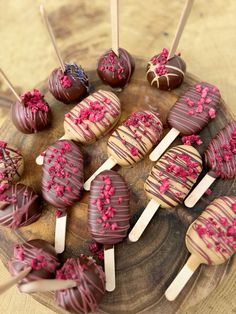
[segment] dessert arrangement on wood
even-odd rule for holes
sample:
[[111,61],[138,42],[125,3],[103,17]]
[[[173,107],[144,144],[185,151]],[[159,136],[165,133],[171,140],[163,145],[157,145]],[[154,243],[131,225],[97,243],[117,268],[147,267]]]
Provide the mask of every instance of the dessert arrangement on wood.
[[[22,243],[15,243],[8,265],[12,279],[0,285],[0,295],[16,284],[20,291],[26,293],[53,292],[56,304],[70,313],[87,313],[96,311],[104,296],[120,288],[115,276],[123,270],[115,253],[115,247],[130,245],[130,252],[144,238],[159,207],[165,211],[178,212],[178,206],[194,207],[215,180],[228,180],[236,177],[236,121],[229,122],[211,140],[202,157],[203,150],[193,147],[193,142],[202,143],[198,133],[211,127],[221,110],[221,97],[219,89],[208,82],[200,81],[191,85],[187,90],[182,86],[187,66],[176,51],[194,0],[187,0],[170,51],[165,48],[150,60],[147,67],[146,76],[150,85],[165,91],[167,97],[174,88],[181,87],[180,92],[168,112],[166,122],[159,110],[147,107],[125,111],[129,98],[122,99],[122,93],[128,90],[136,71],[134,59],[127,51],[119,46],[119,0],[110,0],[111,16],[112,47],[99,58],[96,72],[105,89],[93,87],[94,77],[89,79],[84,70],[75,63],[64,62],[56,44],[55,37],[44,6],[39,7],[60,66],[52,72],[48,80],[48,89],[57,101],[57,110],[61,111],[59,103],[75,105],[67,110],[60,126],[63,136],[56,134],[54,140],[50,136],[50,124],[53,112],[39,89],[24,93],[20,96],[4,72],[0,70],[1,76],[17,99],[10,109],[13,125],[26,137],[33,136],[37,142],[40,138],[33,134],[44,130],[45,140],[38,153],[31,156],[41,170],[40,191],[20,182],[28,165],[24,161],[25,156],[6,139],[0,139],[0,229],[16,233]],[[164,286],[163,293],[169,301],[174,301],[200,265],[221,265],[232,257],[236,249],[236,197],[231,190],[228,195],[218,196],[201,212],[194,212],[196,220],[189,222],[185,240],[186,246],[191,255],[182,269],[168,288]],[[86,254],[86,238],[81,234],[84,250],[77,257],[70,248],[65,258],[60,255],[67,249],[66,227],[73,223],[70,213],[74,204],[78,205],[77,212],[82,211],[81,199],[85,194],[87,225],[93,241],[90,247],[92,253],[100,251],[94,258]],[[51,204],[56,218],[54,246],[42,239],[31,239],[26,241],[18,231],[26,226],[30,237],[31,224],[41,219],[42,213]],[[136,193],[135,186],[140,179],[149,203],[132,217],[131,203],[134,210],[142,196]],[[107,142],[107,152],[94,165],[90,153],[99,146],[103,152]],[[139,170],[131,185],[126,179],[131,167]],[[149,164],[149,175],[144,178],[139,167],[144,162]],[[180,134],[185,145],[169,147]],[[153,89],[157,100],[161,92],[149,86],[145,79],[146,94]],[[77,219],[74,221],[73,234],[81,233]],[[171,130],[163,137],[163,130],[169,126]],[[204,175],[207,168],[208,172],[200,182],[198,176]],[[124,256],[127,263],[131,256]],[[194,210],[184,208],[189,213]]]

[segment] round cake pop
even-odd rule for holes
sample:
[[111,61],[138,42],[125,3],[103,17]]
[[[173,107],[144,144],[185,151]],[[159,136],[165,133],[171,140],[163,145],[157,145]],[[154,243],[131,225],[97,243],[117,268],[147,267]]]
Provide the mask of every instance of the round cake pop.
[[31,187],[25,185],[20,183],[10,185],[5,183],[0,185],[0,225],[8,227],[12,229],[16,229],[20,227],[28,225],[36,221],[40,216],[42,211],[42,207],[38,196]]
[[85,72],[82,67],[75,64],[75,63],[70,64],[65,62],[65,70],[64,74],[60,67],[55,69],[51,74],[48,81],[48,87],[53,96],[58,100],[66,104],[77,101],[81,101],[88,94],[89,90],[89,83],[88,78]]
[[60,290],[56,292],[56,300],[59,305],[63,308],[72,313],[85,314],[95,311],[103,296],[105,292],[105,275],[101,267],[102,266],[97,265],[94,260],[84,255],[82,255],[75,259],[71,258],[67,259],[65,263],[61,269],[57,271],[56,278],[59,279],[66,280],[71,279],[77,281],[78,283],[77,287],[72,288],[64,290]]
[[23,133],[28,134],[35,133],[43,129],[50,124],[51,120],[51,113],[50,109],[48,105],[40,91],[36,89],[32,90],[34,91],[24,93],[21,97],[21,101],[17,101],[16,103],[12,105],[11,110],[11,117],[13,122],[17,129]]
[[0,141],[0,183],[8,183],[12,182],[17,181],[19,180],[23,172],[24,166],[24,162],[22,154],[16,149],[8,146],[8,144],[4,141]]
[[147,79],[152,87],[154,86],[162,90],[172,90],[180,86],[183,82],[186,70],[186,64],[180,56],[176,55],[168,60],[168,50],[164,47],[161,53],[152,57],[147,66]]
[[126,86],[129,82],[133,73],[135,66],[134,60],[130,54],[123,48],[118,48],[119,56],[114,53],[112,49],[109,50],[99,58],[98,63],[97,71],[98,75],[103,82],[105,84],[109,85],[113,88],[122,88]]
[[60,264],[59,264],[56,253],[54,248],[51,244],[46,241],[39,239],[34,239],[22,244],[15,244],[14,249],[13,257],[9,260],[8,267],[10,272],[12,276],[15,276],[23,270],[31,266],[31,272],[19,283],[21,284],[41,279],[49,279],[54,278],[56,270]]

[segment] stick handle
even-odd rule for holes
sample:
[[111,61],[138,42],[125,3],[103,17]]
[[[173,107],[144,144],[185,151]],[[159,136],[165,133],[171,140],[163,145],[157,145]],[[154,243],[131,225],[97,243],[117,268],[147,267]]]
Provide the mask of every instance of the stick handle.
[[0,295],[2,294],[18,283],[20,281],[26,277],[30,272],[31,271],[31,267],[29,267],[27,268],[22,271],[16,276],[10,279],[9,281],[5,283],[0,285]]
[[115,257],[114,244],[112,247],[106,248],[106,245],[104,248],[104,268],[106,279],[106,291],[110,291],[108,292],[114,291],[116,286],[115,271]]
[[19,289],[20,289],[21,292],[26,293],[42,292],[53,291],[63,290],[75,287],[77,286],[77,283],[75,281],[71,280],[66,280],[48,279],[40,280],[39,280],[31,282],[21,285]]
[[55,237],[55,249],[58,254],[61,254],[65,249],[66,228],[67,218],[67,214],[64,214],[64,215],[60,217],[56,217]]
[[174,280],[168,288],[165,293],[166,298],[170,301],[174,301],[183,289],[195,271],[199,266],[201,262],[199,260],[196,256],[192,255],[191,255],[188,260],[184,267],[183,267]]
[[194,0],[187,0],[184,8],[181,15],[177,29],[175,35],[174,39],[172,43],[170,51],[169,50],[168,60],[174,56],[176,51],[179,44],[180,39],[182,34],[188,18],[190,14],[193,4]]
[[64,73],[65,71],[65,66],[62,58],[56,43],[55,37],[52,29],[48,19],[47,13],[43,5],[41,3],[40,8],[40,12],[42,17],[44,21],[49,35],[55,51],[61,68]]
[[141,236],[151,220],[158,209],[160,205],[153,199],[152,198],[144,210],[136,223],[129,234],[129,236],[128,237],[131,242],[137,242]]
[[21,99],[19,95],[10,81],[2,69],[0,67],[0,71],[1,75],[3,78],[5,82],[8,86],[16,98],[17,100],[21,102]]
[[113,168],[117,163],[113,158],[114,157],[109,157],[95,172],[84,184],[84,189],[87,191],[91,190],[90,189],[91,183],[97,175],[101,173],[101,172],[105,170],[109,170]]
[[177,137],[180,133],[177,129],[173,128],[166,134],[166,135],[162,140],[156,147],[149,156],[149,159],[152,161],[157,161],[171,144]]
[[189,195],[185,200],[184,203],[186,207],[192,208],[196,204],[206,191],[212,184],[216,179],[208,174],[206,174],[203,178]]
[[119,50],[118,52],[119,46],[119,18],[118,1],[120,0],[110,0],[111,14],[111,19],[112,37],[112,49],[114,53],[118,56],[119,56]]

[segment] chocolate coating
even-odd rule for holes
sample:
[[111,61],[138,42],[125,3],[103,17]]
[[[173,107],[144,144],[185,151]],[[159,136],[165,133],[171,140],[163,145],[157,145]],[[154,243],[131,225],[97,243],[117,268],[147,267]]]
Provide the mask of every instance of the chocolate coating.
[[129,190],[127,185],[123,178],[116,172],[111,170],[102,171],[92,182],[89,203],[88,222],[91,233],[94,240],[99,243],[113,245],[122,241],[127,235],[129,227],[129,220],[130,216],[129,211]]
[[8,227],[12,229],[16,229],[30,224],[36,221],[40,217],[42,210],[42,206],[39,197],[32,188],[21,183],[11,184],[13,185],[4,184],[0,186],[0,225]]
[[[85,97],[88,93],[89,89],[89,83],[87,75],[81,66],[79,66],[74,63],[73,64],[65,63],[65,73],[62,72],[61,68],[56,68],[51,74],[48,80],[48,87],[53,96],[58,100],[66,104],[68,104],[72,102],[79,101]],[[64,84],[63,82],[64,77],[69,84]]]
[[22,154],[18,150],[11,147],[9,147],[7,143],[3,141],[0,141],[0,183],[10,183],[19,180],[23,172],[24,166],[24,162]]
[[180,86],[184,80],[186,69],[186,65],[182,58],[176,55],[167,61],[168,54],[168,50],[164,49],[160,54],[156,55],[148,62],[147,67],[147,74],[146,72],[147,79],[151,86],[157,87],[162,90],[172,90]]
[[135,66],[134,60],[130,54],[123,48],[118,48],[119,56],[116,55],[111,49],[106,52],[99,58],[98,62],[97,71],[98,75],[103,82],[105,84],[109,85],[114,88],[122,88],[126,86],[129,82],[133,73]]
[[211,169],[210,175],[214,177],[219,177],[222,179],[233,179],[236,175],[236,121],[233,121],[227,125],[217,134],[215,138],[213,138],[208,146],[207,150],[205,152],[205,162],[207,167]]
[[11,106],[11,115],[12,121],[17,129],[23,133],[28,134],[35,133],[42,130],[48,126],[51,122],[51,112],[50,108],[44,99],[44,96],[36,89],[31,92],[27,92],[21,96],[22,101],[18,101]]
[[79,258],[71,258],[67,259],[62,268],[57,271],[56,278],[59,279],[69,279],[76,280],[78,283],[77,287],[69,289],[57,291],[55,296],[57,304],[71,313],[86,314],[90,312],[94,313],[98,305],[102,299],[105,292],[105,275],[101,267],[102,266],[97,265],[95,261],[82,254]]
[[[196,84],[189,89],[188,89],[186,93],[180,96],[170,111],[167,119],[169,124],[173,127],[179,131],[184,135],[191,135],[197,133],[203,129],[215,115],[221,98],[218,88],[206,82],[203,82]],[[210,115],[212,111],[213,115]]]
[[82,195],[84,178],[83,169],[83,156],[78,146],[71,141],[65,140],[60,140],[47,148],[44,158],[42,182],[42,194],[44,199],[59,210],[64,211],[76,201],[80,200]]
[[54,278],[56,270],[59,265],[56,252],[54,248],[51,244],[46,241],[39,239],[35,239],[29,241],[22,244],[15,244],[14,249],[13,257],[9,260],[8,267],[10,272],[12,276],[16,276],[20,272],[28,267],[32,268],[31,272],[20,282],[20,285],[29,282],[41,279],[49,279]]

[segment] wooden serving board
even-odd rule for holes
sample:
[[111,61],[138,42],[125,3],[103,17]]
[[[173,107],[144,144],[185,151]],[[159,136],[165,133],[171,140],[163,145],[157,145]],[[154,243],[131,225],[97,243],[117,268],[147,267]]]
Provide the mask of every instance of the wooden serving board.
[[[144,233],[139,242],[131,244],[127,240],[116,246],[116,265],[117,287],[114,292],[106,294],[97,313],[128,314],[141,313],[176,313],[192,306],[207,296],[220,282],[225,275],[236,270],[236,261],[233,257],[228,263],[215,267],[202,266],[195,274],[176,301],[171,303],[165,299],[164,292],[184,264],[188,256],[185,244],[185,233],[189,225],[201,212],[210,201],[221,195],[229,195],[235,193],[236,184],[234,180],[223,181],[217,180],[213,187],[215,192],[210,196],[204,196],[194,209],[188,209],[182,206],[169,210],[160,209]],[[18,132],[10,121],[9,112],[9,107],[13,99],[0,94],[0,138],[18,147],[22,150],[25,160],[25,171],[22,179],[23,183],[31,185],[40,194],[41,168],[35,164],[35,157],[43,150],[64,134],[63,127],[64,114],[71,109],[74,105],[65,105],[56,101],[47,90],[46,81],[40,87],[52,109],[53,115],[53,123],[50,129],[44,131],[34,135],[25,135]],[[163,122],[165,124],[167,114],[177,97],[198,79],[188,74],[183,85],[178,89],[171,92],[163,92],[149,86],[145,78],[146,61],[136,58],[136,69],[131,82],[119,95],[122,105],[122,121],[128,114],[141,109],[152,109],[158,111]],[[17,241],[41,238],[53,243],[55,223],[54,209],[45,203],[43,215],[37,222],[29,226],[22,228],[15,232],[0,226],[0,256],[5,265],[12,254],[12,245]],[[87,206],[89,193],[85,192],[81,201],[68,210],[68,222],[67,229],[66,250],[61,256],[62,261],[71,256],[77,257],[80,253],[90,254],[88,248],[91,238],[87,226]],[[131,226],[133,226],[148,201],[142,186],[153,164],[148,158],[131,168],[114,168],[123,176],[130,186],[131,198]],[[94,144],[86,147],[81,147],[84,154],[86,179],[107,159],[106,146],[108,135]],[[228,111],[226,105],[222,99],[217,118],[206,128],[200,134],[204,142],[198,149],[203,153],[210,140],[232,117]],[[67,313],[54,304],[52,293],[34,294],[34,298],[58,313]],[[100,88],[109,89],[100,83],[94,70],[88,72],[91,81],[96,89]],[[179,139],[173,144],[180,144]]]

